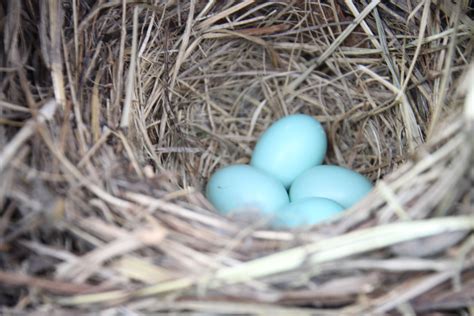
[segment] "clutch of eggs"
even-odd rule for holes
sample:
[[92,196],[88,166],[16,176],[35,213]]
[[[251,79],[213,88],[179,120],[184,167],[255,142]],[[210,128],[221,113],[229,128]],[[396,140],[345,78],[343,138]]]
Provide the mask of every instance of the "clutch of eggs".
[[208,183],[205,195],[218,211],[224,215],[242,212],[257,212],[264,216],[271,218],[270,224],[273,228],[290,229],[314,225],[332,218],[359,201],[373,188],[370,181],[358,173],[343,167],[328,165],[322,165],[327,149],[326,133],[320,123],[311,116],[298,114],[282,118],[270,126],[261,136],[257,142],[249,165],[233,165],[222,168],[213,174]]

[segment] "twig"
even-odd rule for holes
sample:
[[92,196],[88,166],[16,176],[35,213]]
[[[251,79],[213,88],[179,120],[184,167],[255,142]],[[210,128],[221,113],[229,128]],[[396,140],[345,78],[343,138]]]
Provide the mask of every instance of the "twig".
[[33,277],[24,274],[0,271],[0,283],[16,286],[27,286],[28,288],[35,287],[43,289],[53,293],[60,294],[75,294],[97,292],[105,288],[91,285],[81,284],[75,284],[68,282],[54,281],[41,278]]
[[138,17],[139,7],[135,6],[133,14],[133,26],[132,45],[130,59],[130,63],[127,76],[126,94],[121,118],[120,127],[125,128],[129,126],[130,122],[130,113],[131,109],[132,97],[134,93],[135,81],[135,73],[137,54],[138,30]]
[[422,278],[415,286],[408,289],[403,285],[400,290],[395,289],[389,294],[385,297],[384,302],[374,309],[374,314],[384,314],[402,304],[407,302],[431,289],[437,285],[447,280],[454,275],[457,271],[452,270],[450,271],[439,272],[429,276]]
[[216,22],[252,4],[256,1],[254,0],[245,0],[215,15],[200,23],[197,27],[197,29],[204,29],[212,25]]
[[432,137],[436,127],[437,127],[438,121],[441,114],[441,111],[445,102],[445,97],[447,93],[448,83],[450,76],[450,72],[452,67],[454,52],[456,46],[457,38],[457,32],[459,24],[459,15],[461,3],[459,2],[456,6],[452,18],[454,22],[454,31],[451,36],[450,42],[447,53],[445,57],[444,64],[443,75],[441,79],[441,83],[439,87],[440,93],[436,99],[436,103],[433,110],[427,136],[428,141]]
[[0,174],[3,171],[19,149],[34,133],[37,126],[43,123],[52,119],[57,107],[57,102],[54,100],[49,100],[40,110],[35,118],[31,118],[21,129],[5,147],[0,154]]
[[144,288],[133,293],[129,293],[118,291],[103,293],[99,295],[85,295],[57,300],[60,305],[72,305],[98,303],[113,299],[123,299],[127,297],[141,297],[185,289],[195,284],[203,284],[209,288],[216,288],[220,286],[239,283],[296,269],[304,264],[316,265],[392,245],[401,242],[430,236],[446,232],[464,230],[474,230],[474,217],[458,217],[454,218],[443,218],[384,225],[353,232],[345,235],[279,252],[244,263],[235,266],[227,267],[218,270],[212,275],[197,277],[187,277],[157,284]]
[[50,61],[51,73],[56,101],[64,109],[66,100],[62,67],[63,64],[61,54],[61,36],[63,21],[62,4],[56,0],[51,0],[49,3],[50,37],[51,38]]

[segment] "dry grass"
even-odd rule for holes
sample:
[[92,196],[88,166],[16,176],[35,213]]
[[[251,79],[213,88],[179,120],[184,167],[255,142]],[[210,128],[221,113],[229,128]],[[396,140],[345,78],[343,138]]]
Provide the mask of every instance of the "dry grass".
[[[473,166],[474,103],[465,100],[474,100],[473,76],[466,73],[473,55],[474,13],[465,0],[453,5],[450,1],[208,1],[8,1],[0,5],[1,28],[0,71],[0,302],[4,313],[56,312],[161,313],[324,315],[445,312],[474,313],[474,181]],[[223,218],[214,212],[202,194],[206,180],[219,166],[248,162],[257,137],[277,118],[294,112],[312,114],[325,125],[331,147],[326,162],[350,167],[377,181],[376,189],[364,200],[335,221],[304,231],[268,231],[263,223],[245,223]]]

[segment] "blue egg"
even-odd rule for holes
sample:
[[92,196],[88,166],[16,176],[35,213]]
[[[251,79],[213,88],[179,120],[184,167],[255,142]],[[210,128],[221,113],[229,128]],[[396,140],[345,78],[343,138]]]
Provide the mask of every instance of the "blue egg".
[[278,211],[272,223],[272,227],[275,228],[287,229],[298,228],[314,225],[322,222],[334,217],[336,215],[341,213],[344,209],[344,207],[332,200],[324,198],[313,197],[315,198],[308,198],[289,203]]
[[371,191],[373,186],[368,179],[356,172],[346,168],[330,165],[322,165],[311,168],[297,177],[291,186],[289,195],[292,202],[301,200],[310,197],[321,197],[333,200],[346,208],[349,208],[360,200]]
[[310,116],[301,114],[295,114],[283,118],[277,121],[268,128],[261,136],[257,143],[252,156],[250,164],[255,167],[265,171],[281,181],[287,189],[296,177],[304,171],[314,166],[322,163],[327,149],[327,141],[325,131],[319,122]]
[[225,167],[214,173],[207,184],[206,195],[208,199],[220,213],[224,214],[256,211],[264,214],[271,215],[283,206],[289,203],[289,199],[287,191],[279,181],[262,171],[248,165],[242,165],[238,164]]

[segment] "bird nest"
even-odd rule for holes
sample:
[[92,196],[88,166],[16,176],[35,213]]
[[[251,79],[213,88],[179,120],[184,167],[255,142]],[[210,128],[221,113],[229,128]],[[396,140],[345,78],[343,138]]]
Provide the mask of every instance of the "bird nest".
[[[474,274],[473,142],[474,102],[473,76],[467,72],[473,52],[474,14],[467,1],[340,1],[52,1],[8,0],[0,5],[2,40],[0,46],[0,267],[0,303],[3,313],[74,313],[93,312],[137,314],[182,313],[205,315],[238,314],[331,315],[383,313],[410,315],[435,312],[473,312]],[[312,115],[322,123],[328,135],[329,147],[326,163],[344,166],[362,173],[376,183],[374,190],[362,201],[332,221],[303,230],[269,230],[264,222],[235,220],[217,214],[202,193],[208,177],[221,166],[248,162],[257,137],[274,121],[293,112]]]

